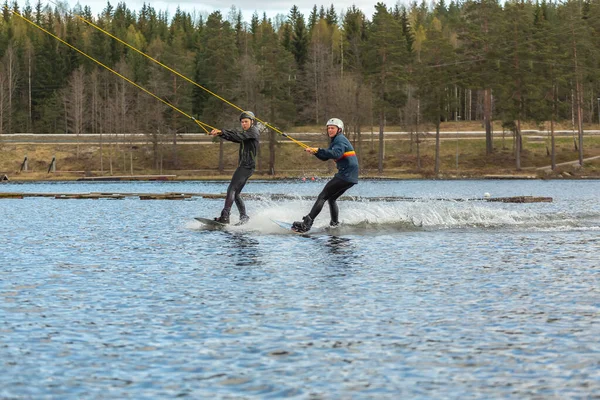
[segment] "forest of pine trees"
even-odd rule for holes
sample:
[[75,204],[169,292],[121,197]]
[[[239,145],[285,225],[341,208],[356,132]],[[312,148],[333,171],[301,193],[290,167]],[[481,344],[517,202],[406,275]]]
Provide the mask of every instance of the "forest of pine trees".
[[293,5],[288,15],[271,19],[254,12],[249,21],[234,7],[227,14],[191,15],[178,9],[173,16],[145,4],[141,10],[129,10],[125,2],[112,6],[109,1],[102,13],[93,16],[89,7],[71,9],[4,2],[0,24],[0,133],[138,133],[161,135],[200,131],[197,124],[11,13],[15,11],[132,80],[164,100],[207,124],[220,127],[235,122],[239,111],[124,46],[81,20],[88,20],[238,106],[254,111],[258,117],[283,130],[300,125],[321,125],[333,115],[346,121],[347,133],[360,140],[361,126],[378,125],[381,140],[387,125],[398,125],[417,133],[421,124],[438,127],[442,121],[480,121],[487,133],[489,154],[493,151],[491,121],[499,121],[515,135],[518,150],[522,122],[570,121],[579,133],[579,150],[583,150],[583,123],[598,123],[600,90],[600,0],[555,2],[537,1],[440,1],[434,4],[416,2],[406,7],[377,3],[370,19],[354,6],[344,11],[316,4],[307,17]]

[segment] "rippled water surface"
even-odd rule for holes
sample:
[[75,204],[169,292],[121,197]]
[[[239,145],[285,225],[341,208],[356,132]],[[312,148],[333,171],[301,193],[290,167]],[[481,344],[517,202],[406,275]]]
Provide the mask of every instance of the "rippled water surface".
[[[326,230],[329,218],[326,206],[311,235],[302,236],[284,231],[270,220],[294,221],[309,212],[311,200],[247,201],[251,223],[219,232],[202,227],[193,216],[216,217],[223,202],[196,197],[183,201],[143,201],[133,196],[122,200],[63,200],[41,197],[0,200],[0,398],[208,398],[429,398],[592,398],[600,393],[600,181],[363,181],[347,194],[362,196],[407,196],[411,201],[340,201],[342,227],[335,231]],[[72,183],[1,184],[0,192],[57,193],[221,193],[228,182]],[[325,182],[250,182],[245,192],[317,195]],[[553,203],[514,204],[480,201],[486,191],[493,197],[530,195],[553,197]]]

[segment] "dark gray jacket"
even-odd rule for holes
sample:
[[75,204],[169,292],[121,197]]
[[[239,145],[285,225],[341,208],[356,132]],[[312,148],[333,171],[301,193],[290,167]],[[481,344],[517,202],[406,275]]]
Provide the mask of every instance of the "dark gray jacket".
[[259,144],[259,139],[260,133],[258,129],[254,124],[247,130],[242,132],[223,129],[220,136],[224,139],[236,143],[240,143],[238,167],[241,167],[254,170],[256,166],[256,161]]

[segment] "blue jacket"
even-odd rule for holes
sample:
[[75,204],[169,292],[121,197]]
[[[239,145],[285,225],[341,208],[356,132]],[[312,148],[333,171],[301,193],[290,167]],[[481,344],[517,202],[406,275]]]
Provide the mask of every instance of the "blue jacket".
[[258,129],[254,124],[246,131],[241,132],[237,131],[223,129],[220,137],[231,142],[240,143],[238,167],[241,167],[254,170],[256,165],[256,161],[259,144],[260,133]]
[[325,161],[331,159],[335,160],[338,172],[335,176],[343,180],[354,184],[358,183],[358,176],[359,170],[358,161],[353,147],[348,139],[341,133],[340,133],[331,139],[330,146],[326,149],[319,148],[315,156],[321,160]]

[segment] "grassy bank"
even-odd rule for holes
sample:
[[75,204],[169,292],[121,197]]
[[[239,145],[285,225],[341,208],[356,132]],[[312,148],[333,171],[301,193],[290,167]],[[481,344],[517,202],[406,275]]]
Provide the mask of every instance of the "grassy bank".
[[[104,145],[101,153],[99,144],[24,144],[0,143],[0,176],[6,174],[11,181],[26,180],[69,180],[86,176],[167,175],[176,175],[176,179],[229,179],[237,161],[237,144],[223,143],[224,168],[220,173],[218,167],[220,147],[219,143],[164,145],[155,148],[149,143],[132,145]],[[550,165],[550,140],[544,136],[524,136],[520,171],[516,170],[512,136],[496,134],[494,141],[494,154],[485,156],[485,138],[457,134],[442,138],[440,150],[440,178],[476,178],[494,175],[550,178],[555,177],[600,177],[600,158],[584,163],[583,169],[577,166],[559,166],[555,172],[540,172],[537,168]],[[378,173],[378,147],[377,134],[373,135],[369,132],[362,135],[360,143],[355,141],[355,147],[359,155],[362,177],[395,178],[403,179],[420,178],[434,178],[435,148],[435,137],[429,134],[420,139],[417,153],[417,143],[404,137],[385,141],[385,159],[383,165],[383,173]],[[253,178],[268,179],[295,178],[319,176],[330,177],[335,170],[334,162],[322,162],[307,154],[297,145],[288,141],[282,141],[275,146],[275,174],[271,175],[269,169],[269,145],[265,137],[262,144],[257,171]],[[578,160],[578,154],[571,136],[556,137],[556,162],[560,163]],[[600,156],[600,136],[587,136],[584,142],[584,158]],[[310,145],[325,147],[328,140],[323,136]],[[49,162],[56,156],[56,172],[48,174]],[[19,172],[25,154],[28,158],[28,172]]]

